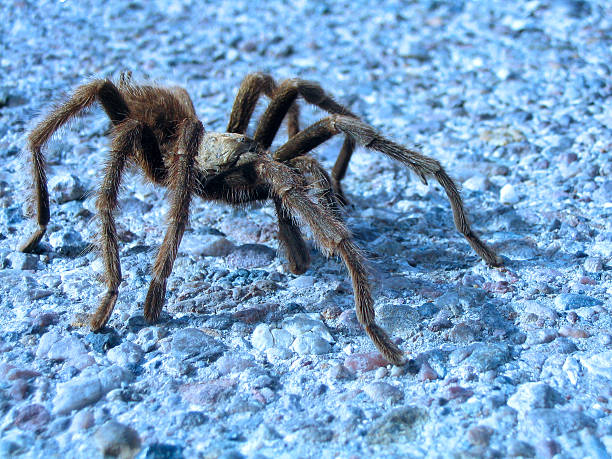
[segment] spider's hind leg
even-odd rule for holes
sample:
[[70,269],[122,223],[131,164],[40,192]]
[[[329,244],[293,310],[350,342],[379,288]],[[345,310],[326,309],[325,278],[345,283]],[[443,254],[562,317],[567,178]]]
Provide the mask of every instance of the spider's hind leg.
[[69,121],[93,104],[97,99],[100,103],[115,126],[129,115],[129,108],[118,88],[110,80],[95,80],[87,84],[78,87],[68,100],[56,106],[32,131],[29,135],[27,141],[32,160],[32,173],[34,181],[34,197],[36,204],[35,212],[39,228],[25,241],[18,247],[21,252],[30,252],[34,250],[44,235],[50,218],[49,197],[47,185],[46,164],[42,151],[43,147],[54,133]]

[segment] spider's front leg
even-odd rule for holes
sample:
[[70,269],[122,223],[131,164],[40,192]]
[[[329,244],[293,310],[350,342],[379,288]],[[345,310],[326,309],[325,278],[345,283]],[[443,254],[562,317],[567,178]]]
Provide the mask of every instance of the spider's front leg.
[[376,324],[370,285],[363,255],[354,243],[348,230],[342,221],[334,216],[332,212],[316,200],[310,199],[302,183],[301,177],[287,165],[267,159],[262,159],[255,164],[255,170],[260,180],[268,184],[272,196],[281,202],[284,209],[289,213],[296,214],[310,227],[316,240],[324,249],[341,257],[347,268],[352,281],[356,307],[357,317],[368,335],[385,358],[393,364],[400,365],[404,362],[403,353],[390,339],[383,329]]
[[179,132],[177,158],[171,167],[169,187],[171,194],[170,210],[168,216],[168,227],[162,244],[160,248],[153,267],[153,275],[144,305],[144,318],[152,322],[158,319],[163,307],[167,279],[172,271],[173,265],[177,255],[179,246],[188,222],[189,212],[189,207],[196,183],[195,178],[194,164],[201,138],[204,131],[202,124],[199,120],[184,120]]
[[46,164],[42,149],[56,131],[72,119],[80,114],[98,100],[115,126],[129,115],[129,108],[117,87],[110,80],[96,80],[78,87],[66,101],[56,106],[30,133],[27,140],[29,150],[31,154],[34,185],[34,199],[36,203],[36,213],[38,228],[31,236],[20,245],[18,250],[25,252],[32,252],[45,234],[50,217],[49,195],[47,185]]

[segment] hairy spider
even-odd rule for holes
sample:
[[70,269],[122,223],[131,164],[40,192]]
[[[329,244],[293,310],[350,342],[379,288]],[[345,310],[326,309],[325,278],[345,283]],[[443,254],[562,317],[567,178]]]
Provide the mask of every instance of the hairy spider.
[[[96,204],[101,223],[100,240],[107,290],[98,308],[91,318],[91,328],[95,331],[102,329],[108,321],[117,300],[121,273],[114,213],[124,169],[131,163],[139,166],[150,181],[168,188],[170,192],[170,207],[166,233],[152,268],[153,274],[144,305],[144,317],[150,321],[158,320],[163,306],[167,279],[171,273],[180,242],[188,222],[190,203],[194,194],[204,199],[236,204],[272,199],[279,221],[279,238],[294,273],[304,273],[311,260],[296,219],[297,217],[310,228],[317,243],[326,251],[341,256],[352,280],[358,320],[383,356],[394,365],[403,363],[403,353],[376,323],[370,285],[364,259],[340,216],[336,196],[342,196],[339,186],[356,143],[380,152],[407,165],[421,177],[432,176],[442,185],[450,200],[456,226],[475,250],[489,265],[498,266],[502,260],[473,233],[466,218],[461,198],[454,183],[437,161],[386,139],[333,99],[316,83],[299,79],[288,79],[277,86],[270,76],[258,73],[248,75],[242,83],[234,103],[226,133],[205,132],[188,94],[183,88],[134,84],[128,74],[122,74],[117,84],[107,79],[97,79],[78,87],[67,100],[57,105],[29,134],[28,143],[32,158],[38,228],[19,249],[26,252],[32,251],[44,235],[50,216],[46,174],[42,148],[59,128],[97,101],[112,121],[110,152]],[[346,138],[331,177],[308,152],[336,134],[344,134]],[[331,114],[327,117],[299,132],[297,95]],[[244,135],[261,93],[272,99],[260,120],[252,139]],[[268,150],[285,116],[288,123],[289,140],[274,152]]]

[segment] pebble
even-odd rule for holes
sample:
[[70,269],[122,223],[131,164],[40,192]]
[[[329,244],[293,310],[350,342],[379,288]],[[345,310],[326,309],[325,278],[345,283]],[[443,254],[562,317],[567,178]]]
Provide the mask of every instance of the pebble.
[[127,341],[111,349],[107,353],[107,358],[111,362],[124,367],[138,364],[143,357],[144,353],[140,346],[131,342]]
[[580,359],[580,362],[588,372],[592,373],[592,374],[601,376],[605,378],[609,381],[612,381],[612,351],[605,351],[593,355],[589,357],[584,357]]
[[515,393],[507,400],[507,405],[513,408],[523,415],[532,410],[538,408],[553,408],[555,405],[564,403],[562,396],[554,389],[544,382],[528,382],[520,385]]
[[272,249],[264,245],[258,244],[245,244],[235,248],[232,252],[227,255],[225,259],[228,267],[236,269],[237,268],[250,269],[264,267],[269,265],[276,259],[276,252]]
[[18,427],[25,430],[36,431],[42,430],[47,425],[51,419],[51,416],[45,407],[39,404],[31,404],[20,407],[16,412],[14,420],[14,424]]
[[524,430],[532,432],[537,436],[541,438],[552,437],[578,431],[586,427],[591,427],[595,424],[593,420],[582,412],[570,410],[561,410],[549,408],[536,408],[527,412],[521,423]]
[[318,355],[330,352],[331,348],[331,343],[313,331],[308,331],[296,337],[291,347],[294,351],[300,355],[318,354]]
[[211,234],[200,234],[186,233],[183,237],[179,250],[179,254],[197,257],[201,256],[220,257],[225,257],[235,249],[235,247],[233,243],[223,236]]
[[115,365],[102,369],[98,374],[94,373],[82,374],[66,382],[57,385],[57,392],[52,402],[54,414],[67,414],[74,410],[78,410],[96,402],[110,391],[119,387],[124,383],[131,381],[132,374],[119,366]]
[[190,403],[202,406],[209,406],[220,402],[230,397],[234,391],[236,380],[229,378],[218,378],[220,379],[206,381],[199,383],[194,383],[184,384],[179,387],[179,391],[183,398]]
[[18,252],[12,252],[5,256],[12,269],[21,270],[37,270],[39,262],[40,259],[38,255],[28,253]]
[[254,330],[251,337],[252,346],[261,351],[274,347],[274,337],[270,331],[270,327],[266,324],[259,324]]
[[554,304],[557,310],[563,311],[568,310],[581,308],[601,305],[603,303],[601,301],[595,298],[585,295],[579,294],[565,293],[561,293],[555,297]]
[[84,198],[86,190],[82,182],[77,176],[70,174],[55,174],[49,178],[48,185],[49,193],[52,200],[60,204],[61,204],[76,200],[80,200]]
[[575,338],[580,339],[587,338],[591,335],[587,331],[577,328],[568,326],[564,326],[559,329],[559,335],[566,337]]
[[153,443],[144,448],[141,452],[137,457],[137,459],[184,459],[184,447],[177,445],[168,444],[160,443]]
[[86,354],[87,351],[84,344],[80,339],[73,335],[62,337],[51,345],[46,355],[47,359],[58,361],[71,361],[79,358],[81,355]]
[[492,435],[494,434],[494,430],[490,427],[486,426],[474,426],[469,429],[467,433],[468,441],[473,445],[488,446]]
[[586,258],[583,264],[585,271],[592,273],[602,272],[603,268],[603,262],[601,258],[599,257],[589,257],[587,258]]
[[388,363],[379,352],[371,352],[369,353],[361,353],[353,354],[345,358],[344,362],[344,366],[355,373],[361,373],[371,371],[381,367],[386,367]]
[[388,383],[380,381],[376,381],[366,385],[364,388],[364,392],[375,402],[397,402],[403,399],[404,395],[402,391],[396,387]]
[[505,184],[500,190],[500,201],[505,204],[510,204],[510,205],[518,203],[520,200],[520,196],[518,192],[514,186],[510,184]]
[[130,427],[113,420],[106,422],[96,430],[93,436],[96,445],[104,457],[116,457],[120,459],[130,459],[134,458],[141,448],[141,440],[137,431]]
[[426,427],[430,417],[426,410],[413,406],[397,407],[386,413],[378,419],[370,424],[366,436],[367,443],[383,445],[396,444],[399,438],[411,441],[418,440]]
[[226,348],[224,344],[198,329],[194,328],[184,328],[176,331],[172,336],[170,348],[170,352],[172,356],[180,360],[191,360],[198,361],[213,362],[225,352]]

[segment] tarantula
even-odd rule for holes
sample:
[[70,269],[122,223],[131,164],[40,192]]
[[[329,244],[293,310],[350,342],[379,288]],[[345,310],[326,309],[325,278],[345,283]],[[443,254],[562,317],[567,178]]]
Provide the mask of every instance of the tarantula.
[[[96,205],[101,223],[100,240],[107,291],[90,322],[92,330],[97,331],[105,326],[116,304],[121,277],[118,243],[114,217],[121,180],[126,167],[131,163],[139,166],[150,181],[169,188],[170,206],[166,233],[152,268],[153,274],[144,305],[144,317],[150,321],[158,320],[163,306],[167,279],[171,273],[181,239],[188,223],[190,203],[194,194],[202,198],[236,205],[270,199],[274,202],[279,223],[279,238],[293,273],[301,274],[309,267],[310,257],[296,218],[301,219],[310,229],[317,243],[326,251],[341,257],[351,277],[358,320],[383,356],[392,364],[402,364],[403,352],[376,323],[369,280],[362,253],[354,242],[340,215],[338,200],[343,200],[340,185],[356,143],[380,152],[407,165],[423,179],[431,175],[442,185],[450,200],[456,226],[479,255],[490,265],[499,266],[502,260],[474,234],[469,225],[457,187],[437,161],[386,139],[331,97],[316,83],[299,79],[287,79],[278,86],[269,75],[254,73],[245,77],[235,100],[226,133],[207,132],[197,117],[192,101],[184,88],[134,84],[129,74],[122,74],[117,84],[108,79],[97,79],[78,87],[67,100],[57,105],[29,134],[28,145],[32,158],[38,228],[19,248],[25,252],[33,251],[43,236],[50,218],[49,199],[42,147],[59,128],[98,101],[112,122],[110,151]],[[344,134],[346,138],[331,177],[316,160],[306,154],[336,134]],[[298,96],[328,112],[329,116],[300,131],[296,100]],[[259,98],[263,93],[271,99],[251,139],[245,133]],[[269,149],[285,116],[290,139],[273,153]]]

